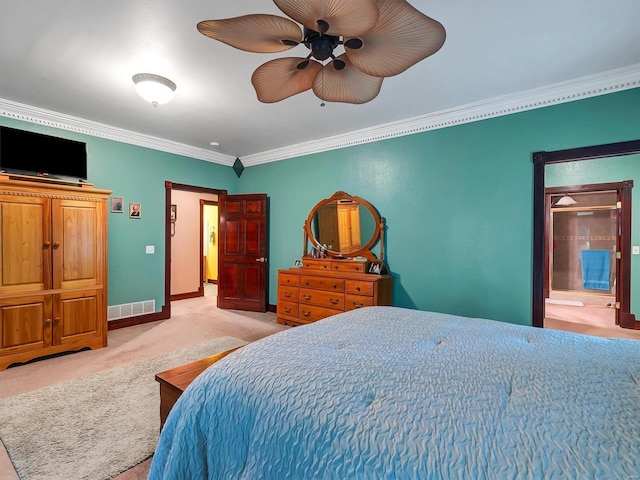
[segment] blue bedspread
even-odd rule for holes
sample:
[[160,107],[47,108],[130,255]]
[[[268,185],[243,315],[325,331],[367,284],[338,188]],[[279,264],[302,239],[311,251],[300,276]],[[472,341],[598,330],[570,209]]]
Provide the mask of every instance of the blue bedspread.
[[342,314],[307,326],[294,328],[245,346],[209,368],[191,384],[174,407],[164,427],[150,471],[150,479],[459,479],[639,479],[640,473],[640,341],[619,339],[611,340],[484,320],[389,307],[372,307]]

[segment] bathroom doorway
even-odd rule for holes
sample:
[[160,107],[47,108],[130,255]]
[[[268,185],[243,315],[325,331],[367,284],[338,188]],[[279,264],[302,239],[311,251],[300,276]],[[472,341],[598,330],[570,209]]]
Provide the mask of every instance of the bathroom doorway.
[[581,186],[546,188],[546,197],[548,224],[547,242],[548,246],[548,270],[545,301],[545,318],[568,322],[582,323],[593,327],[611,328],[619,324],[617,305],[617,260],[619,249],[619,226],[621,222],[618,205],[618,193],[616,189],[599,190],[602,186],[581,185]]

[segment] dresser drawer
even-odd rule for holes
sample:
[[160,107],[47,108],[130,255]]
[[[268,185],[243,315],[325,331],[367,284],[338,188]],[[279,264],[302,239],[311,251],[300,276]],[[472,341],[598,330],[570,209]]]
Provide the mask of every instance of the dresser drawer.
[[346,288],[345,290],[347,294],[364,295],[372,296],[373,294],[374,286],[373,282],[369,282],[353,280],[346,280]]
[[299,310],[299,304],[292,302],[280,300],[277,306],[277,315],[279,315],[297,318]]
[[278,276],[278,281],[279,285],[298,286],[299,284],[299,275],[292,274],[280,273]]
[[299,320],[302,322],[311,322],[315,321],[320,320],[327,317],[338,314],[343,313],[343,311],[339,310],[316,306],[310,305],[305,305],[300,305]]
[[353,295],[347,294],[345,300],[345,310],[347,311],[374,305],[373,304],[373,297],[369,296]]
[[322,290],[306,289],[300,289],[300,298],[299,300],[301,304],[308,304],[327,307],[337,309],[344,310],[345,299],[344,298],[344,294],[340,292],[331,292]]
[[350,261],[347,260],[343,261],[332,261],[332,271],[352,272],[361,273],[367,273],[367,268],[368,262],[364,262]]
[[300,286],[304,288],[308,288],[322,290],[338,292],[345,292],[345,280],[341,279],[337,279],[328,277],[312,276],[302,276],[300,280]]
[[303,259],[303,267],[311,269],[320,270],[331,271],[331,260],[307,259]]
[[280,285],[278,289],[278,296],[279,300],[294,302],[298,302],[299,296],[299,287],[292,287],[284,285]]

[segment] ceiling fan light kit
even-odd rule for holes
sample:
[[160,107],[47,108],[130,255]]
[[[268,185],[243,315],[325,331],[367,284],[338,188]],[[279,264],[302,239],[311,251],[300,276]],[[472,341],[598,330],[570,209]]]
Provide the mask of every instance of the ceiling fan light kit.
[[[259,53],[279,53],[303,45],[310,51],[306,57],[289,57],[268,61],[255,70],[251,79],[259,101],[266,103],[274,103],[311,89],[317,97],[325,101],[360,104],[370,101],[379,94],[384,78],[400,74],[415,64],[437,52],[444,44],[446,33],[442,24],[420,12],[404,0],[273,0],[277,7],[293,20],[274,15],[256,14],[219,20],[208,20],[198,23],[197,28],[204,35],[241,50]],[[335,54],[337,48],[344,49],[344,53]]]

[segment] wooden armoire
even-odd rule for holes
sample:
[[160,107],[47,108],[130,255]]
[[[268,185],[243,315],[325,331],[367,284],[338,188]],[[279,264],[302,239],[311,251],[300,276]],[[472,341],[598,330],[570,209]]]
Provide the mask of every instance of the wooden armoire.
[[79,185],[45,180],[32,180],[28,177],[1,175],[0,180],[0,371],[13,364],[67,351],[106,347],[107,340],[107,199],[111,191],[94,189],[90,184]]

